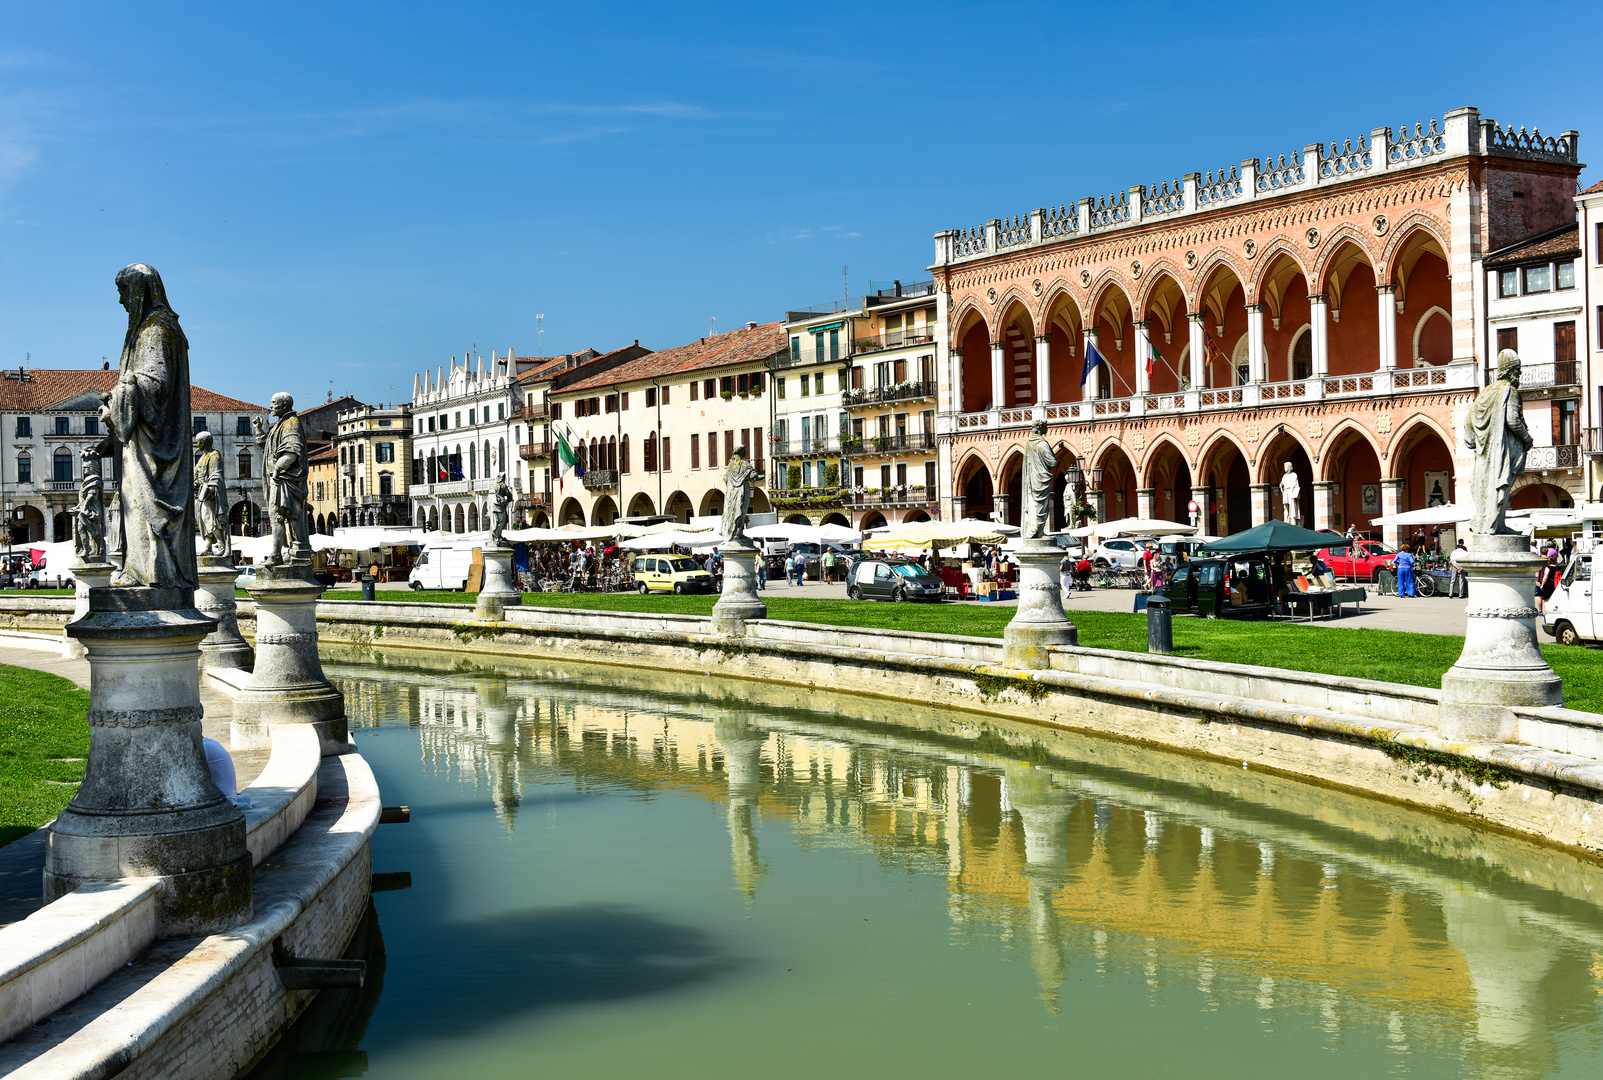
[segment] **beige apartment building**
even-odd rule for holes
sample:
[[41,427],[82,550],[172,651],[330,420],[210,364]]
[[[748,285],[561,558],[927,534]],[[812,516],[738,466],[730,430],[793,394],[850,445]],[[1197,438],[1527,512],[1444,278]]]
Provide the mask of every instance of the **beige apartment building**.
[[567,439],[584,467],[584,476],[553,477],[554,524],[610,524],[615,518],[665,515],[680,521],[723,512],[723,471],[736,446],[744,446],[762,477],[751,506],[754,514],[771,510],[766,485],[770,369],[789,349],[784,323],[748,324],[744,329],[704,338],[677,348],[649,353],[548,392],[547,405],[552,455],[559,435]]

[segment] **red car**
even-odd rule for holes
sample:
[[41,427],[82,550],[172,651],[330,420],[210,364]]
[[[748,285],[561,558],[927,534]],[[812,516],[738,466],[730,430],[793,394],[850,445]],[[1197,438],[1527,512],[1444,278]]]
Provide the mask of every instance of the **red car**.
[[1369,582],[1375,582],[1379,569],[1392,569],[1397,552],[1379,541],[1359,540],[1350,544],[1320,550],[1317,555],[1331,570],[1338,579],[1353,579]]

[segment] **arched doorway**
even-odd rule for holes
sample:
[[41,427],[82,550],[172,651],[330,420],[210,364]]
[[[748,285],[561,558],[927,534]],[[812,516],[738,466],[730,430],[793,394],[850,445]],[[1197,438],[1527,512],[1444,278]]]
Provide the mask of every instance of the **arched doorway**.
[[1190,467],[1179,447],[1167,437],[1154,444],[1148,455],[1142,486],[1153,491],[1153,514],[1154,518],[1184,523],[1189,523],[1188,507],[1193,495],[1193,483]]
[[1329,374],[1333,376],[1359,374],[1378,370],[1379,304],[1385,298],[1376,292],[1376,275],[1367,255],[1353,243],[1347,241],[1338,248],[1325,269],[1323,292],[1327,295],[1329,308],[1328,347]]
[[961,468],[957,489],[964,499],[962,517],[990,519],[995,509],[994,496],[990,474],[983,461],[978,455],[973,455]]
[[1114,520],[1137,515],[1136,488],[1136,470],[1128,454],[1119,445],[1111,444],[1103,450],[1096,466],[1102,468],[1102,481],[1100,487],[1103,499],[1102,520]]
[[59,512],[54,516],[53,525],[53,540],[58,543],[69,541],[72,537],[72,529],[70,516],[64,512]]
[[263,535],[261,510],[247,499],[236,504],[231,508],[229,518],[230,532],[236,535],[251,536]]
[[1520,488],[1514,492],[1510,502],[1510,509],[1567,508],[1573,506],[1573,498],[1568,492],[1554,485],[1536,481]]
[[617,507],[611,496],[603,495],[596,503],[592,511],[591,520],[594,525],[612,525],[617,517]]
[[1289,435],[1280,435],[1267,446],[1260,460],[1262,482],[1270,484],[1271,519],[1288,520],[1283,502],[1281,486],[1285,463],[1290,462],[1299,481],[1300,490],[1297,502],[1300,513],[1298,523],[1307,528],[1314,528],[1314,476],[1308,455],[1301,445]]
[[651,516],[655,513],[652,501],[649,496],[644,493],[638,493],[631,501],[629,507],[629,517],[636,517]]
[[10,530],[14,545],[45,541],[45,521],[43,513],[34,506],[24,506],[19,510],[13,507],[13,517],[6,523]]
[[1251,527],[1251,506],[1250,473],[1246,458],[1239,447],[1228,437],[1221,436],[1204,450],[1200,472],[1204,486],[1210,489],[1209,507],[1204,522],[1204,531],[1211,535],[1228,535]]
[[858,526],[859,531],[865,531],[884,528],[887,524],[884,514],[876,510],[864,514]]
[[709,491],[703,497],[700,514],[704,517],[721,515],[723,506],[723,493],[719,491]]
[[683,523],[688,523],[693,513],[693,504],[687,495],[682,491],[675,491],[668,498],[664,505],[664,513],[673,520]]
[[454,516],[453,531],[459,534],[466,532],[466,519],[464,507],[458,504],[454,509]]
[[477,504],[470,504],[467,510],[466,527],[466,532],[475,532],[479,530],[479,518]]
[[440,526],[438,506],[430,508],[426,527],[428,531],[438,531]]
[[572,524],[582,526],[586,524],[584,512],[582,506],[577,499],[570,497],[563,504],[559,515],[560,525]]

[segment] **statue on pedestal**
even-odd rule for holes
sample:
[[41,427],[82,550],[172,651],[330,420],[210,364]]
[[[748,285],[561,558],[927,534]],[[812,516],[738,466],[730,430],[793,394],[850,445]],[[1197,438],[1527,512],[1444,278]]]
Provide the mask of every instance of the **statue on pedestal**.
[[1043,421],[1035,421],[1023,454],[1022,475],[1021,540],[1029,540],[1043,538],[1051,519],[1052,480],[1057,466],[1057,459],[1045,437],[1047,424]]
[[1505,523],[1514,480],[1524,473],[1526,453],[1534,442],[1524,420],[1520,393],[1521,361],[1515,350],[1502,350],[1498,356],[1497,380],[1478,394],[1463,425],[1462,435],[1465,446],[1475,451],[1471,488],[1471,500],[1474,512],[1469,531],[1482,536],[1515,534]]
[[194,465],[193,488],[197,522],[208,555],[227,556],[230,551],[230,539],[226,522],[226,497],[221,454],[213,447],[213,438],[209,432],[203,430],[194,435],[194,446],[198,456]]
[[107,562],[106,532],[107,525],[104,500],[104,490],[101,472],[101,459],[91,447],[81,452],[82,476],[79,488],[79,500],[72,512],[75,518],[74,535],[75,552],[81,564]]
[[1283,520],[1292,525],[1301,526],[1301,508],[1300,503],[1301,487],[1292,462],[1284,462],[1282,479],[1280,483],[1283,506]]
[[310,563],[311,555],[307,526],[308,470],[306,442],[299,417],[294,412],[293,398],[288,393],[277,393],[270,400],[270,413],[278,421],[269,430],[259,417],[252,417],[256,443],[263,451],[269,496],[268,501],[273,530],[272,554],[265,561],[269,565]]
[[490,540],[492,547],[506,547],[506,542],[503,534],[510,521],[509,508],[514,496],[507,482],[506,473],[500,473],[494,495],[494,507]]
[[167,300],[159,274],[146,264],[130,264],[115,277],[120,299],[129,316],[117,382],[111,391],[101,396],[100,418],[109,433],[94,451],[100,456],[121,455],[120,495],[124,561],[113,585],[193,589],[197,583],[193,537],[194,513],[191,501],[190,390],[187,340]]
[[749,519],[751,502],[756,471],[747,459],[747,448],[743,445],[735,447],[724,474],[725,498],[722,520],[722,530],[729,545],[751,547],[751,542],[745,532]]

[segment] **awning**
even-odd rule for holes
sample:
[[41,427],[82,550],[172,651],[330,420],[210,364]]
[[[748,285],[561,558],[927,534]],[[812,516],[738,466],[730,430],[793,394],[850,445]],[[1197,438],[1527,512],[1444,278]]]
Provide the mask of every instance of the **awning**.
[[1198,554],[1202,557],[1260,551],[1291,551],[1314,550],[1345,543],[1345,538],[1338,533],[1330,531],[1313,531],[1278,520],[1273,519],[1263,524],[1216,541],[1201,548]]
[[1378,526],[1397,525],[1401,526],[1451,524],[1470,520],[1474,514],[1473,508],[1459,504],[1445,504],[1422,509],[1370,518],[1371,525]]
[[[951,548],[965,543],[1000,544],[1006,539],[996,523],[968,520],[949,522],[934,521],[902,524],[875,534],[863,542],[863,550],[882,551],[904,548],[921,549],[932,547]],[[1010,532],[1017,533],[1017,527],[1007,527]]]

